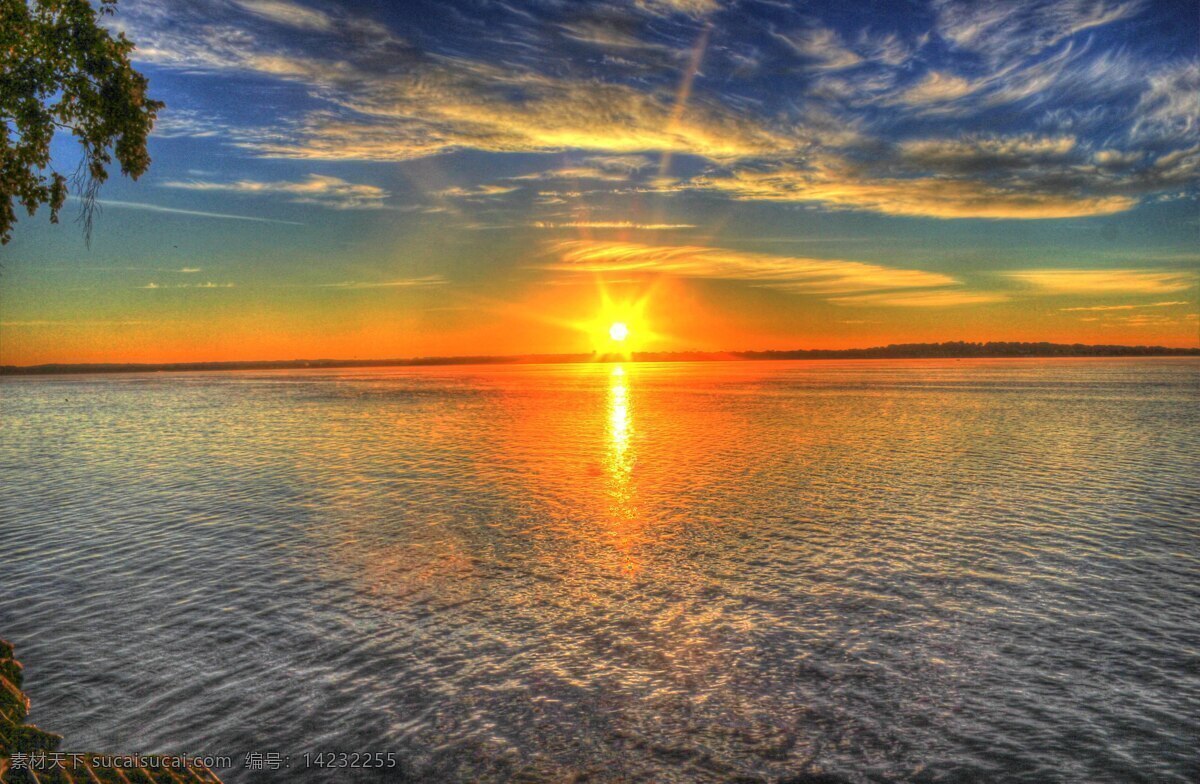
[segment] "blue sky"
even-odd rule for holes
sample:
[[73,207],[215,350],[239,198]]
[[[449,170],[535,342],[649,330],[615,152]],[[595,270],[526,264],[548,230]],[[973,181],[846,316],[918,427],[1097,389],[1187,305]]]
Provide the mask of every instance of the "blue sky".
[[[256,358],[580,350],[600,299],[640,304],[647,348],[779,348],[963,338],[1197,344],[1200,15],[1195,2],[931,2],[798,3],[760,0],[610,0],[606,2],[294,2],[290,0],[123,0],[112,24],[138,43],[136,62],[166,106],[152,140],[153,167],[139,182],[110,181],[91,250],[71,226],[24,218],[4,252],[5,280],[0,296],[3,360]],[[56,165],[70,168],[73,141],[56,140]]]

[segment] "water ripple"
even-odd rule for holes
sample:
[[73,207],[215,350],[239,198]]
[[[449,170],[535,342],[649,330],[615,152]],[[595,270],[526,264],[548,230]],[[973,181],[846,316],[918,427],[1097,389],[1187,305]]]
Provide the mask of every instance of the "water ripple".
[[[1004,360],[390,369],[18,379],[3,381],[3,445],[0,449],[0,632],[19,644],[37,722],[65,734],[67,749],[228,754],[237,759],[227,781],[328,781],[301,763],[306,751],[395,752],[401,766],[379,780],[669,782],[1190,782],[1200,779],[1194,742],[1200,735],[1200,548],[1200,364],[1192,360]],[[250,751],[290,754],[292,768],[277,775],[240,769]]]

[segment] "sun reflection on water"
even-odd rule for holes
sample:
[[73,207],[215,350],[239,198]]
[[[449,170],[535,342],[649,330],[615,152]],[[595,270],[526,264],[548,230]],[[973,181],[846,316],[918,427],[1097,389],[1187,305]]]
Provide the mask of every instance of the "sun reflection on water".
[[640,533],[639,519],[636,506],[636,488],[632,477],[637,455],[632,443],[633,424],[631,412],[631,396],[626,371],[620,364],[611,370],[608,381],[608,448],[604,463],[610,501],[609,517],[612,526],[609,532],[615,546],[622,555],[622,570],[631,573],[636,572],[638,567],[634,552]]

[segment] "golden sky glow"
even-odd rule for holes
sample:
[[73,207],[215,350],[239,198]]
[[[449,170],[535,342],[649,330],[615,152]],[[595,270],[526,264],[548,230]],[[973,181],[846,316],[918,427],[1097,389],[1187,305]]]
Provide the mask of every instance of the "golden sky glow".
[[[174,361],[857,347],[901,342],[1011,340],[1192,346],[1200,343],[1196,200],[1200,187],[1196,118],[1200,110],[1200,29],[1167,6],[1145,3],[919,3],[917,8],[731,3],[724,0],[605,0],[584,4],[458,4],[420,0],[396,4],[123,0],[111,22],[138,44],[135,60],[167,107],[151,140],[152,169],[136,184],[117,177],[107,183],[91,249],[70,225],[23,217],[0,255],[0,363]],[[74,147],[62,138],[52,148],[60,171],[74,168]]]

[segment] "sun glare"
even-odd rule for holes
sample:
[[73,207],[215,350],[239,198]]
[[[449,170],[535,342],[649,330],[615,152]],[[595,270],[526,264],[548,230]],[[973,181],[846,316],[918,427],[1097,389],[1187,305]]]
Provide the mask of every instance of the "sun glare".
[[586,335],[597,358],[612,361],[618,357],[630,360],[635,353],[650,350],[661,338],[646,314],[654,285],[641,285],[638,291],[631,291],[624,287],[615,296],[603,280],[597,280],[599,304],[590,318],[568,323],[572,328]]

